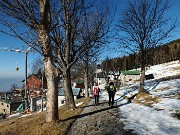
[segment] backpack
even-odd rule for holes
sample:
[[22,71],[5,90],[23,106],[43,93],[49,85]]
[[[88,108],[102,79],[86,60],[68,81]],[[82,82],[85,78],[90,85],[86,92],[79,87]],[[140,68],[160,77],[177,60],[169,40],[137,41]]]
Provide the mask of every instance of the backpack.
[[114,86],[111,85],[109,88],[110,93],[111,92],[115,92],[115,90]]
[[99,95],[99,88],[95,86],[93,90],[93,94],[96,96]]

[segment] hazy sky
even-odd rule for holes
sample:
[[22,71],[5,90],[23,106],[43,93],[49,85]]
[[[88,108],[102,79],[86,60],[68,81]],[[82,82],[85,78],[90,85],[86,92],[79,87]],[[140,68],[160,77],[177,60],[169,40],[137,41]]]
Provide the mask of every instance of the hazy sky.
[[[0,77],[21,77],[25,76],[25,72],[24,53],[9,52],[5,51],[1,51],[3,48],[7,47],[13,49],[13,47],[18,48],[22,46],[25,46],[25,44],[19,40],[11,37],[4,34],[0,33]],[[115,19],[118,19],[122,10],[127,6],[127,1],[129,0],[109,0],[110,4],[112,4],[112,6],[117,8],[117,11],[115,15]],[[180,4],[180,0],[171,0],[173,7],[169,10],[168,15],[176,17],[174,16],[177,16],[179,20],[180,18],[180,7],[179,9]],[[117,52],[109,51],[106,49],[104,49],[104,51],[102,55],[101,54],[101,59],[102,59],[107,56],[111,57],[110,58],[119,56],[120,54]],[[32,61],[40,55],[38,54],[29,53],[28,58],[28,71],[30,71],[30,68],[32,64]],[[174,38],[172,39],[176,39],[180,38],[180,28],[178,28]],[[112,43],[108,46],[113,46],[117,43]],[[16,71],[16,67],[20,67],[19,71]],[[29,47],[25,47],[24,49],[28,48]],[[18,65],[17,63],[18,61]]]

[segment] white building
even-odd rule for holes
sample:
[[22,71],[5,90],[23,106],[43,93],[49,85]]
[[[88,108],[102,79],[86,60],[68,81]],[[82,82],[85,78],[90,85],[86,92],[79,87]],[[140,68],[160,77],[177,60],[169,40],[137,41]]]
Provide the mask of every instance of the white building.
[[121,85],[124,85],[122,86],[127,85],[131,85],[140,80],[140,71],[136,70],[130,70],[128,71],[121,71],[120,78],[119,78],[121,82]]
[[106,83],[106,77],[104,73],[105,72],[98,72],[100,73],[95,73],[94,82],[97,82],[99,86],[100,85]]
[[[61,88],[59,88],[58,91],[58,105],[59,107],[63,105],[65,103],[65,99],[64,90]],[[72,88],[74,99],[77,99],[78,94],[79,96],[80,89],[81,88]]]

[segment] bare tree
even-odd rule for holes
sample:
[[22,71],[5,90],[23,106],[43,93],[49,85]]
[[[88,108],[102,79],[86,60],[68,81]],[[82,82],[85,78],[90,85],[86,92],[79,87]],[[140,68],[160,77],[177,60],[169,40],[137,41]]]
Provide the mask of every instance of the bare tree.
[[14,84],[11,85],[11,90],[16,90],[18,87],[18,85],[14,83]]
[[106,79],[105,77],[107,84],[109,84],[109,80],[110,78],[108,76],[110,72],[110,67],[112,67],[112,66],[111,62],[112,64],[112,60],[107,56],[103,62],[101,63],[101,67],[102,69],[105,73]]
[[[104,48],[103,44],[104,46],[109,40],[109,36],[105,36],[110,34],[110,25],[112,22],[112,18],[114,17],[108,17],[111,15],[109,7],[108,8],[107,3],[102,3],[102,5],[101,6],[105,8],[101,11],[102,10],[98,10],[98,13],[100,13],[100,17],[101,17],[100,23],[96,23],[100,26],[100,28],[98,32],[100,33],[98,38],[95,38],[95,40],[89,40],[87,45],[85,49],[84,57],[82,59],[84,64],[83,68],[85,84],[85,96],[88,97],[89,95],[88,87],[92,82],[92,78],[94,77],[95,71],[95,70],[91,70],[94,69],[95,69],[96,66],[91,63],[96,63],[98,59],[101,54],[103,48]],[[82,34],[84,40],[87,40],[89,35],[93,30],[92,29],[92,24],[94,24],[94,19],[95,21],[97,17],[96,13],[94,16],[92,13],[89,13],[85,12],[85,28],[84,28],[86,32],[83,32],[83,36]],[[91,46],[93,47],[90,47]]]
[[85,93],[85,97],[89,97],[89,93],[88,89],[91,88],[92,85],[94,80],[94,77],[97,65],[97,58],[92,57],[87,60],[86,57],[82,57],[84,58],[78,60],[73,66],[72,71],[72,73],[75,78],[84,78]]
[[[86,52],[85,57],[84,56],[81,60],[80,58],[80,62],[77,62],[80,67],[81,67],[81,71],[83,72],[84,77],[85,93],[85,97],[89,97],[89,90],[87,89],[91,88],[91,84],[92,84],[94,80],[93,79],[95,74],[96,68],[98,66],[96,66],[98,58],[98,50],[97,50],[92,54],[91,55],[89,51]],[[79,64],[80,63],[82,64]]]
[[168,39],[171,35],[170,35],[172,31],[176,28],[176,21],[171,18],[167,18],[166,13],[166,11],[170,8],[170,4],[169,1],[161,0],[138,0],[140,1],[129,2],[127,9],[124,10],[120,19],[119,20],[117,27],[118,31],[122,33],[119,38],[119,41],[122,46],[120,46],[132,51],[135,55],[138,51],[140,55],[141,65],[141,72],[140,87],[140,91],[138,92],[147,92],[144,88],[145,71],[146,59],[147,50],[162,43],[163,41]]
[[91,85],[91,83],[90,79],[91,81],[90,77],[91,79],[94,75],[94,73],[92,74],[90,74],[90,69],[94,66],[91,65],[90,67],[90,63],[93,64],[91,63],[95,63],[96,60],[95,58],[95,61],[91,61],[93,60],[91,57],[91,60],[88,54],[88,51],[86,54],[83,62],[84,64],[83,70],[84,74],[84,78],[85,92],[85,96],[88,97],[89,97],[89,92],[88,88],[90,87],[88,87],[90,83]]
[[49,122],[58,120],[58,106],[57,89],[58,91],[57,82],[57,71],[54,64],[53,59],[53,53],[51,44],[50,39],[51,22],[50,17],[50,1],[48,0],[35,0],[31,1],[21,0],[16,0],[12,1],[8,0],[1,0],[0,3],[0,23],[8,28],[11,31],[2,30],[1,28],[1,32],[5,33],[18,38],[20,39],[37,51],[43,55],[44,59],[45,74],[46,74],[48,90],[47,95],[47,110],[46,121]]
[[[18,38],[20,39],[37,51],[42,54],[43,58],[48,90],[47,99],[47,112],[46,121],[49,122],[54,121],[58,119],[58,99],[57,95],[58,89],[57,82],[59,73],[62,72],[64,82],[64,86],[66,102],[67,108],[75,108],[74,98],[72,94],[71,81],[70,69],[73,64],[77,61],[79,57],[84,55],[84,53],[87,48],[91,48],[93,44],[92,41],[97,42],[100,38],[105,38],[106,33],[102,31],[104,31],[107,25],[107,18],[106,12],[98,10],[91,4],[85,3],[84,0],[74,0],[70,1],[64,0],[57,1],[41,0],[25,1],[27,0],[16,0],[12,1],[8,0],[2,0],[0,3],[0,13],[1,17],[0,23],[8,28],[11,31],[0,30],[2,32]],[[91,31],[85,36],[86,31],[84,23],[85,24],[88,22],[85,18],[86,14],[88,14],[89,21],[92,14],[94,20],[89,24]]]
[[[97,8],[92,4],[94,3],[87,3],[83,0],[75,0],[71,1],[61,0],[60,5],[56,5],[56,7],[59,6],[59,8],[55,8],[53,9],[55,14],[52,19],[54,23],[55,26],[53,30],[51,35],[52,37],[52,44],[54,44],[54,52],[56,55],[56,62],[60,71],[62,72],[63,76],[63,86],[65,91],[67,108],[75,108],[74,99],[72,94],[71,81],[71,77],[70,70],[73,64],[81,57],[81,58],[85,56],[86,51],[93,47],[97,46],[97,45],[104,37],[104,40],[108,30],[107,24],[108,26],[108,18],[107,10],[103,8],[101,10]],[[88,27],[90,29],[87,29],[87,25]]]
[[34,60],[33,61],[31,69],[31,72],[34,74],[40,73],[41,71],[41,73],[45,71],[42,70],[44,70],[43,59],[39,57],[40,58],[38,58]]

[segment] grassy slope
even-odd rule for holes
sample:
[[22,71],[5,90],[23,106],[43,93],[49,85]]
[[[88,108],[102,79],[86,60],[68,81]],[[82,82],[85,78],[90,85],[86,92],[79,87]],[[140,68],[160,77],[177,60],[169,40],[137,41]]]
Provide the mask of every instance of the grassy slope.
[[89,103],[90,99],[91,98],[86,98],[78,100],[75,102],[84,102],[74,110],[66,110],[64,105],[59,110],[59,121],[58,121],[54,123],[45,123],[45,112],[38,113],[27,117],[21,118],[15,118],[7,120],[2,121],[0,124],[0,135],[26,135],[24,134],[31,135],[65,135],[74,121],[76,120],[76,116],[81,113],[84,107]]

